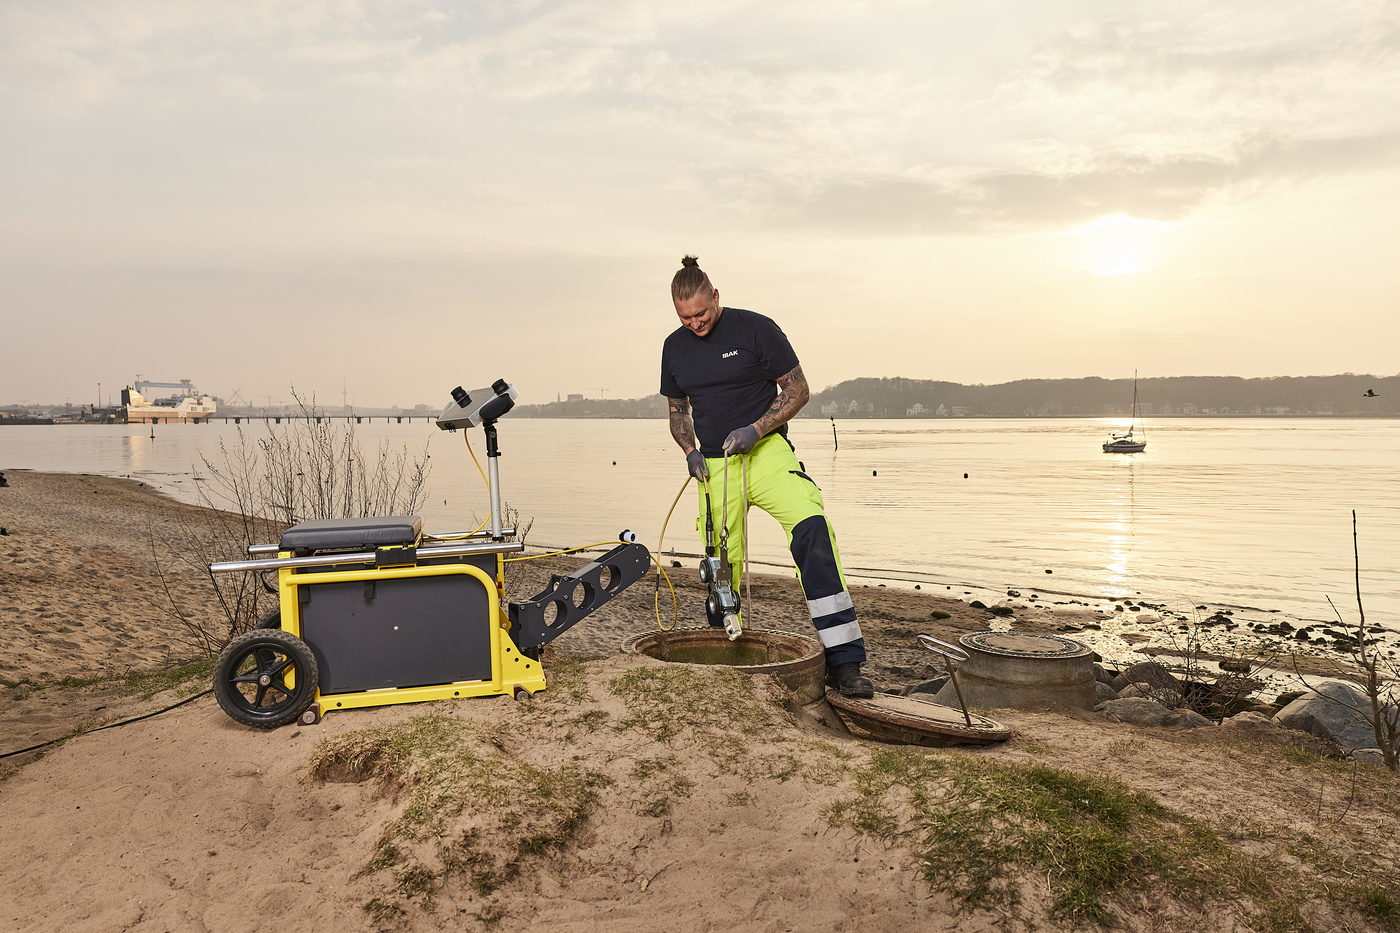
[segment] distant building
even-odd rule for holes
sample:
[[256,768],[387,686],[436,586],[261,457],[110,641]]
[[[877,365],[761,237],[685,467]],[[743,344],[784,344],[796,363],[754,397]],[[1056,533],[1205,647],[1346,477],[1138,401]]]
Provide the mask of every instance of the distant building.
[[874,413],[874,404],[866,399],[857,399],[853,398],[845,406],[847,414],[855,415],[859,414],[870,415]]
[[841,403],[834,401],[828,404],[823,404],[820,408],[821,414],[824,416],[833,416],[839,412]]
[[934,413],[937,417],[948,417],[948,409],[944,404],[940,403]]
[[964,417],[971,414],[971,408],[964,406],[955,406],[957,405],[951,407],[951,413],[953,417]]
[[929,413],[929,410],[919,402],[916,402],[915,404],[907,409],[907,415],[914,416],[921,416]]
[[584,396],[580,393],[572,393],[567,396],[567,402],[581,402],[584,400]]

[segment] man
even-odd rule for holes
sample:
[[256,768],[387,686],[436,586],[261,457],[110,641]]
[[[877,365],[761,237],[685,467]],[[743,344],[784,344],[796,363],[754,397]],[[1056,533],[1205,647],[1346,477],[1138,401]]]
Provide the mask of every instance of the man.
[[[873,697],[873,685],[860,671],[867,654],[840,563],[834,533],[825,517],[821,492],[803,470],[787,437],[786,423],[810,400],[809,387],[789,341],[772,319],[746,310],[720,306],[718,293],[694,256],[686,256],[672,283],[672,298],[681,326],[664,341],[660,390],[668,399],[671,434],[686,455],[688,470],[699,481],[701,523],[706,511],[705,480],[717,483],[729,455],[731,478],[728,506],[729,554],[742,555],[742,471],[737,455],[747,455],[748,500],[777,519],[786,533],[814,625],[825,650],[829,682],[847,697]],[[711,518],[716,532],[725,524],[719,488],[710,495]],[[741,566],[731,561],[735,589],[739,586]],[[711,616],[710,625],[722,624]]]

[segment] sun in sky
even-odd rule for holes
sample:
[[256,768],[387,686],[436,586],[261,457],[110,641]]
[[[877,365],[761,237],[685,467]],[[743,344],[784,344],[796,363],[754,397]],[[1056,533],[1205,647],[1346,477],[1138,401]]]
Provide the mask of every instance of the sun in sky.
[[1079,239],[1082,245],[1074,251],[1075,255],[1086,258],[1084,264],[1076,267],[1075,271],[1086,271],[1097,277],[1113,277],[1131,275],[1148,271],[1160,264],[1161,250],[1160,237],[1171,224],[1135,218],[1127,215],[1118,214],[1102,217],[1072,229],[1068,234]]

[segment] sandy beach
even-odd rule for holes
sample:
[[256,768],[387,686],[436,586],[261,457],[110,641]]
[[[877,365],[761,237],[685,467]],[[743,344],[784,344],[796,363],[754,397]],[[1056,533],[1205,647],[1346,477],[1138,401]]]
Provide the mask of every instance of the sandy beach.
[[[163,543],[211,518],[126,479],[7,471],[0,513],[0,753],[74,735],[61,745],[0,760],[1,926],[26,931],[251,930],[255,929],[644,931],[653,929],[963,931],[1070,928],[1055,912],[1052,880],[1026,871],[1015,876],[1020,904],[975,908],[928,881],[919,835],[897,828],[911,818],[907,802],[889,799],[895,830],[876,836],[839,817],[865,769],[893,747],[854,738],[838,724],[794,719],[771,682],[713,668],[669,664],[618,652],[623,639],[656,628],[653,583],[645,579],[555,642],[548,655],[551,687],[523,704],[504,697],[386,707],[330,714],[320,724],[261,731],[238,725],[206,695],[153,718],[98,732],[94,727],[165,708],[208,687],[203,677],[170,687],[134,677],[198,659],[184,626],[221,624],[199,571],[171,560]],[[1382,769],[1321,758],[1256,724],[1185,730],[1133,726],[1080,709],[988,710],[1014,733],[1006,743],[915,751],[933,762],[1050,767],[1111,779],[1206,827],[1244,856],[1265,858],[1297,893],[1297,912],[1270,925],[1251,894],[1195,899],[1148,886],[1111,897],[1116,921],[1129,930],[1394,929],[1393,921],[1363,910],[1348,885],[1400,895],[1400,783]],[[880,688],[908,686],[939,672],[913,636],[924,632],[949,641],[989,626],[990,615],[946,594],[862,587],[852,592],[872,658],[867,670]],[[511,797],[440,796],[434,816],[421,822],[426,763],[395,773],[382,743],[386,730],[431,727],[459,737],[458,768],[482,768],[478,790],[505,774],[507,787],[546,786],[578,806],[545,844],[518,846],[510,833],[552,818],[550,807],[512,809]],[[810,627],[795,579],[757,574],[748,625],[807,633]],[[694,708],[678,732],[658,728],[666,710],[640,714],[634,685],[671,677],[681,694],[724,699]],[[1092,623],[1100,614],[1072,605],[1048,605],[1016,616],[1019,629],[1062,633]],[[704,592],[690,563],[673,571],[682,625],[701,621]],[[509,596],[528,596],[570,559],[525,562]]]

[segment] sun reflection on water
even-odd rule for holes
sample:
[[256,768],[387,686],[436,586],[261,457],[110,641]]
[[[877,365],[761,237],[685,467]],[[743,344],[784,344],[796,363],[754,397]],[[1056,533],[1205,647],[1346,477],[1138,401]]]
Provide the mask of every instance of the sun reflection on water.
[[1132,460],[1119,460],[1116,467],[1127,472],[1126,483],[1121,483],[1109,489],[1109,502],[1105,511],[1106,525],[1109,530],[1107,537],[1107,556],[1104,564],[1106,575],[1101,588],[1105,596],[1120,597],[1128,594],[1128,582],[1131,578],[1131,563],[1135,533],[1136,503],[1136,463]]

